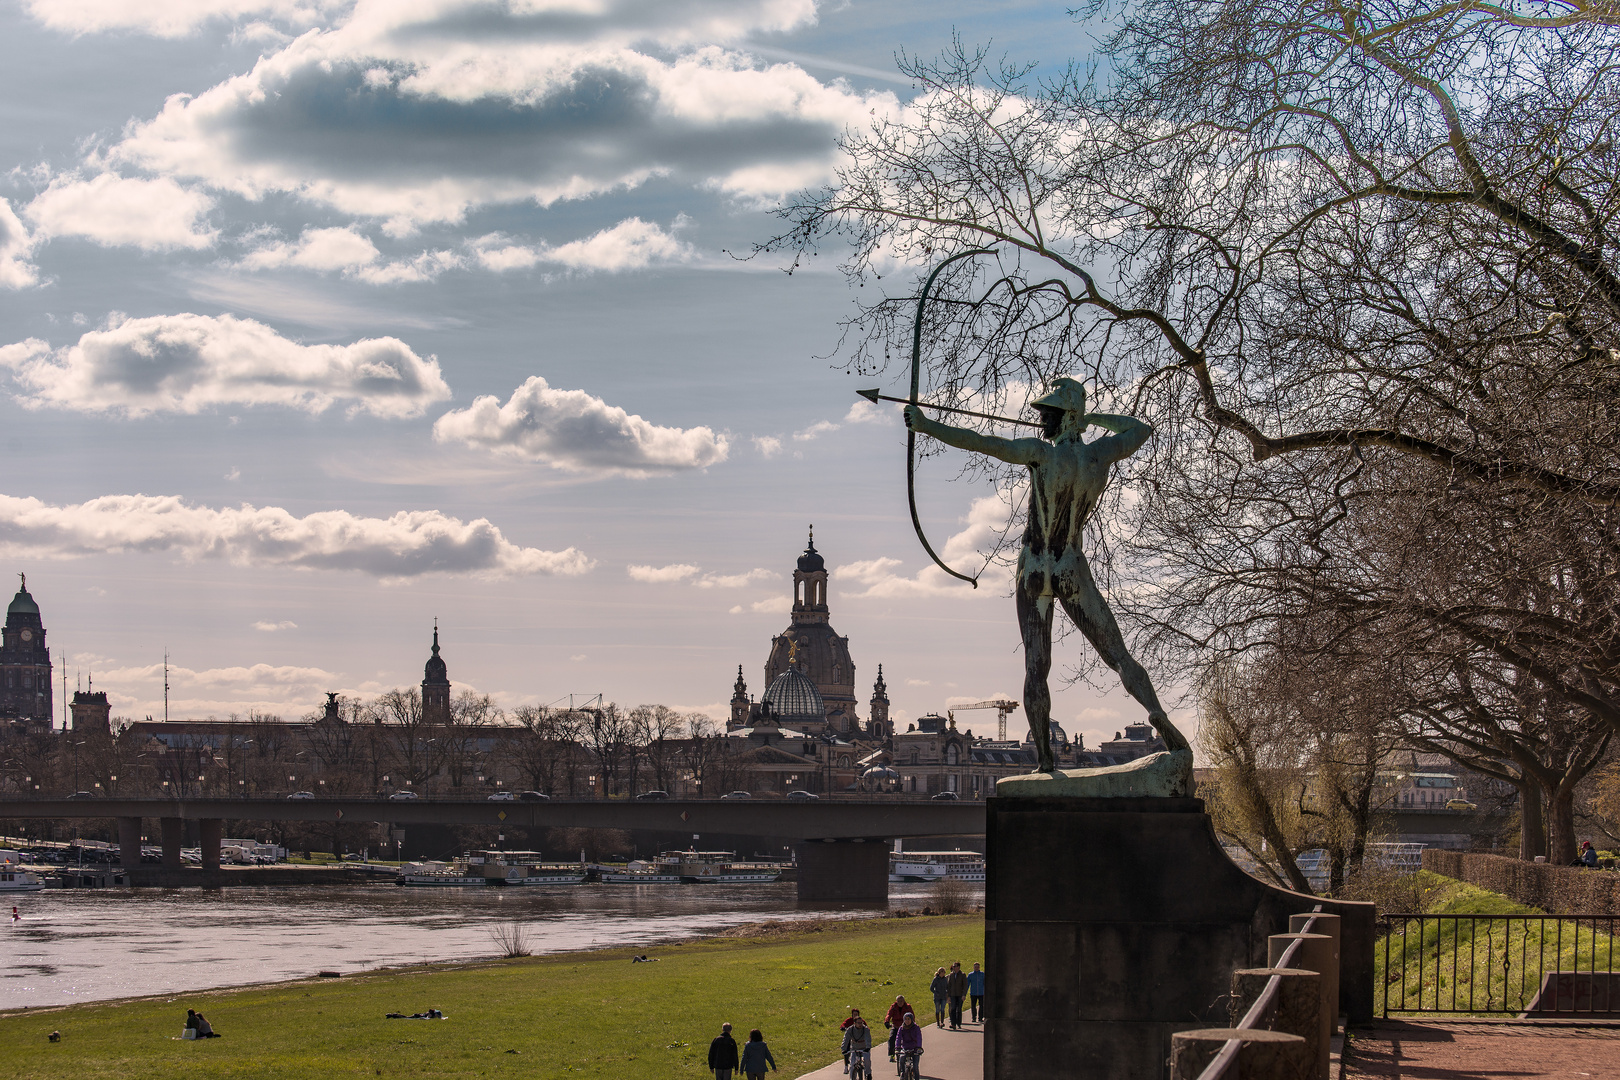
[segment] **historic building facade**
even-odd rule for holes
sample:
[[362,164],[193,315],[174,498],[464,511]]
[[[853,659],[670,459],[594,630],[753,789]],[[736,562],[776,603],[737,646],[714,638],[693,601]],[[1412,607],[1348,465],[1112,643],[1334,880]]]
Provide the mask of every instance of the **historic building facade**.
[[447,675],[447,665],[440,655],[438,627],[435,620],[430,657],[424,666],[424,679],[421,685],[421,695],[424,723],[442,725],[449,723],[451,714],[451,685]]
[[[776,711],[776,721],[812,735],[829,734],[845,739],[883,739],[889,734],[887,691],[880,670],[871,701],[871,724],[863,724],[858,714],[854,664],[847,639],[829,625],[828,576],[823,555],[815,549],[812,530],[806,550],[798,558],[793,576],[794,595],[789,628],[773,638],[764,669],[765,695],[761,702],[751,700],[741,666],[733,687],[729,726],[733,730],[753,726],[764,712]],[[785,703],[796,709],[816,708],[818,716],[796,710],[790,721],[780,710]],[[805,695],[798,690],[802,680],[813,688],[816,701],[805,706]],[[783,679],[789,673],[796,673],[801,679]]]
[[52,664],[39,607],[27,589],[24,575],[19,589],[9,604],[4,629],[0,633],[0,719],[30,733],[50,732],[53,726]]

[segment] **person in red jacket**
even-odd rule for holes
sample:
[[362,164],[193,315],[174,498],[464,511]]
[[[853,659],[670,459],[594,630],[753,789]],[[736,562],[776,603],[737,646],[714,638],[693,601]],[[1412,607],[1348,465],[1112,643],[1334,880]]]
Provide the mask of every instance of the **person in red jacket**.
[[895,1035],[903,1023],[904,1017],[914,1011],[906,1001],[903,995],[897,997],[894,1003],[888,1010],[884,1019],[885,1026],[890,1029],[888,1041],[888,1054],[890,1061],[894,1060],[895,1052]]

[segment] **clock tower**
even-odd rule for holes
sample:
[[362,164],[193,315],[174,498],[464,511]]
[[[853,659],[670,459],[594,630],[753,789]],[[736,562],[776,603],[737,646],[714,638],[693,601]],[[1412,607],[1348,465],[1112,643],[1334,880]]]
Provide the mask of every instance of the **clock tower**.
[[26,577],[21,575],[21,585],[8,607],[4,628],[0,633],[0,719],[31,733],[46,733],[53,729],[52,694],[52,666],[38,605],[26,588]]

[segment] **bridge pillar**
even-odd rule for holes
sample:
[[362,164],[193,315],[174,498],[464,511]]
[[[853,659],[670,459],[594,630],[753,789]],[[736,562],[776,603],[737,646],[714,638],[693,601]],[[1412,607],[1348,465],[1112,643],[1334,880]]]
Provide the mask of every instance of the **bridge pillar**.
[[183,831],[184,823],[181,818],[160,818],[162,850],[162,865],[165,870],[183,870],[181,852],[183,845]]
[[839,840],[835,841],[803,841],[794,845],[798,869],[797,896],[801,902],[841,902],[886,903],[888,898],[889,844],[881,840]]
[[221,843],[223,831],[223,819],[202,819],[200,823],[200,841],[202,866],[205,871],[212,873],[220,871],[221,863]]
[[119,842],[119,864],[126,869],[132,869],[139,866],[141,861],[141,829],[142,819],[138,817],[118,817],[117,821]]

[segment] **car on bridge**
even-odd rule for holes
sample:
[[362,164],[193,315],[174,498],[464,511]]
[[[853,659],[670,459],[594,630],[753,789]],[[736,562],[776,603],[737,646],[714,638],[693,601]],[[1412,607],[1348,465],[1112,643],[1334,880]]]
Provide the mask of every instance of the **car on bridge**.
[[95,795],[92,792],[80,791],[72,794],[68,798],[72,800],[79,800],[94,799]]
[[290,800],[312,800],[316,797],[312,792],[306,791],[299,791],[291,794],[286,797]]
[[752,795],[751,792],[740,790],[734,790],[720,797],[723,800],[728,800],[751,799]]
[[549,801],[550,796],[539,791],[528,790],[518,793],[518,799],[521,801]]
[[786,798],[790,800],[797,800],[802,801],[819,799],[819,796],[806,790],[795,790],[788,793]]
[[1444,807],[1450,811],[1474,811],[1478,809],[1477,805],[1464,799],[1449,799]]
[[959,794],[953,791],[942,791],[930,797],[930,801],[959,801],[960,797]]
[[651,790],[635,796],[635,799],[639,801],[649,801],[666,800],[670,798],[669,792],[661,790]]
[[420,797],[413,791],[397,791],[388,796],[389,801],[405,801],[416,800]]
[[506,791],[502,791],[493,793],[487,797],[487,801],[500,801],[504,802],[511,801],[516,801],[516,797],[512,792]]

